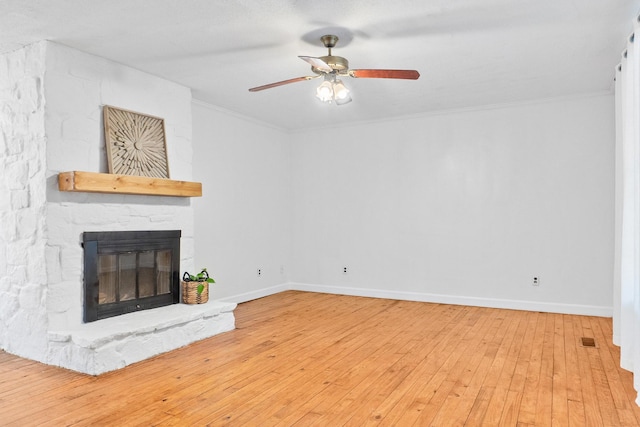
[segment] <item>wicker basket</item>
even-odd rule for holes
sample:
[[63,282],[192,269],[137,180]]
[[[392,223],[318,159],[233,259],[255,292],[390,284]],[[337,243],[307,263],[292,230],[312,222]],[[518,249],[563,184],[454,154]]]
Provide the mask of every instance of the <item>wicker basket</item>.
[[[182,281],[182,297],[183,303],[190,304],[200,304],[207,303],[209,298],[209,283],[205,282],[190,281],[188,282]],[[197,290],[199,285],[204,285],[203,291],[199,294]]]

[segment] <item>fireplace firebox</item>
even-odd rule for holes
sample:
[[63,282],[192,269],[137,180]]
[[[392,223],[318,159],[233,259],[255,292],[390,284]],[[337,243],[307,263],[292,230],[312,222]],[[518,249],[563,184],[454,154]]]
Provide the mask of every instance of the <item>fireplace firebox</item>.
[[132,312],[178,303],[179,297],[180,238],[181,230],[164,230],[162,231],[137,231],[87,232],[83,233],[84,260],[84,322],[90,322]]

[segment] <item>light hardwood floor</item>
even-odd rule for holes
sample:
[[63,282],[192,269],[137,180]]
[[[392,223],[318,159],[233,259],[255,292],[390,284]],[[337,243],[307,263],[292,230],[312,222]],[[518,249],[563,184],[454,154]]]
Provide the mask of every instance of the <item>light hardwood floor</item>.
[[[0,426],[83,425],[127,426],[132,425],[336,426],[459,426],[640,426],[640,408],[636,406],[631,374],[619,368],[619,349],[611,344],[611,319],[590,317],[330,295],[289,291],[239,305],[236,311],[236,330],[96,378],[18,358],[0,351]],[[593,337],[597,347],[582,347],[580,337]]]

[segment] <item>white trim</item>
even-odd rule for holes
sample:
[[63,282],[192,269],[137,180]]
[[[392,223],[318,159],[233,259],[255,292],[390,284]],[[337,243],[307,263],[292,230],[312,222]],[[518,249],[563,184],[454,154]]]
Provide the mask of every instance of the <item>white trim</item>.
[[441,110],[429,110],[417,113],[384,118],[368,119],[343,123],[287,129],[284,129],[287,134],[295,135],[311,131],[357,127],[367,125],[410,120],[423,119],[440,116],[454,115],[467,113],[506,109],[546,104],[554,102],[559,102],[570,101],[602,97],[613,96],[613,85],[608,90],[604,90],[593,92],[572,94],[553,97],[538,98],[526,100],[489,104],[482,104],[473,106],[447,109]]
[[612,317],[613,311],[612,306],[597,306],[547,302],[475,297],[385,290],[324,285],[291,282],[226,298],[219,301],[240,303],[274,294],[288,290],[293,290],[322,293],[378,298],[425,302],[486,307],[493,308],[534,311],[565,314],[605,317]]
[[244,120],[248,122],[268,128],[274,129],[285,133],[291,132],[286,128],[281,127],[243,114],[235,111],[224,108],[196,98],[191,98],[192,105],[194,105],[209,109],[220,113]]
[[312,130],[317,131],[321,130],[347,128],[373,124],[410,120],[421,119],[438,116],[503,109],[507,109],[524,106],[545,104],[552,102],[557,102],[577,100],[608,96],[612,96],[614,87],[613,82],[609,89],[594,92],[571,94],[558,96],[489,104],[483,104],[472,106],[455,108],[440,110],[429,110],[417,113],[391,117],[360,120],[344,123],[302,127],[303,128],[291,128],[279,126],[244,114],[239,112],[227,109],[197,98],[192,97],[192,105],[195,105],[245,120],[251,123],[280,131],[288,135],[297,135]]
[[596,306],[546,302],[474,297],[412,292],[332,286],[297,283],[289,283],[289,289],[296,290],[347,295],[426,302],[459,305],[475,306],[506,309],[548,312],[554,313],[608,317],[612,317],[612,307],[606,306]]
[[219,299],[216,301],[239,303],[245,302],[271,295],[293,289],[286,283],[266,288],[256,290]]

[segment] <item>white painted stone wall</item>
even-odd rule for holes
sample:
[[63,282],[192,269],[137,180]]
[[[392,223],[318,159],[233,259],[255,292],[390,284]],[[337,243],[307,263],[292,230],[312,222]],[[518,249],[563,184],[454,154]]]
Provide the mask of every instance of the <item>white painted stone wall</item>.
[[51,330],[64,330],[82,324],[82,289],[78,285],[82,272],[83,251],[80,245],[82,233],[86,231],[162,230],[176,229],[182,230],[181,269],[191,271],[193,267],[193,213],[190,198],[72,193],[59,192],[57,188],[57,174],[64,171],[77,170],[108,173],[102,121],[102,105],[109,105],[164,118],[165,122],[170,174],[173,179],[191,180],[191,95],[189,89],[107,60],[50,42],[47,47],[45,84],[47,149],[47,190],[48,212],[47,218],[48,240],[47,249],[49,293],[49,321]]
[[[191,92],[187,88],[110,61],[53,43],[43,42],[13,54],[4,60],[12,74],[5,85],[16,106],[4,107],[2,118],[24,147],[3,149],[2,163],[5,167],[1,190],[11,196],[8,202],[2,202],[2,232],[4,257],[2,292],[2,325],[2,349],[48,363],[92,374],[108,371],[232,328],[234,304],[210,302],[205,308],[182,305],[169,309],[159,309],[159,315],[136,313],[124,317],[125,321],[100,321],[86,324],[82,322],[83,286],[83,251],[80,243],[84,231],[159,230],[182,230],[181,249],[181,271],[193,271],[194,224],[191,200],[186,198],[60,192],[57,188],[58,172],[74,170],[108,173],[102,121],[102,106],[109,105],[164,118],[171,179],[192,180],[191,113]],[[166,323],[166,310],[171,310],[172,323]],[[37,336],[18,339],[28,333]]]
[[45,144],[43,84],[45,69],[45,43],[38,43],[23,49],[0,56],[0,348],[13,353],[30,357],[42,361],[47,344],[47,335],[45,246],[46,238],[45,217],[46,213],[45,174]]

